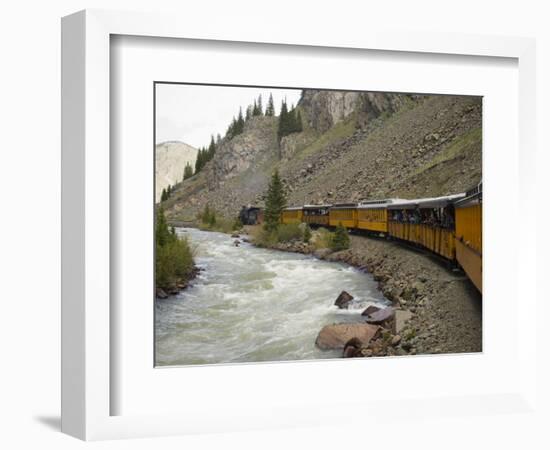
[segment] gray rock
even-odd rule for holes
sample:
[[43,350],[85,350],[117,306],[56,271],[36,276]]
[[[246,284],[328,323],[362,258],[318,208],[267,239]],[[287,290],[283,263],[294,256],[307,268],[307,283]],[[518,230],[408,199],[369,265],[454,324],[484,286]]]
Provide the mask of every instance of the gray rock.
[[342,291],[337,298],[334,304],[336,306],[341,309],[346,309],[348,308],[348,304],[352,301],[354,297],[347,292],[346,291]]
[[388,308],[381,309],[369,315],[366,319],[367,323],[376,324],[380,324],[387,321],[392,319],[395,314],[395,310],[391,307],[386,307]]
[[393,333],[397,335],[398,333],[399,335],[404,328],[404,327],[407,321],[411,319],[413,315],[412,312],[405,310],[395,310],[394,324],[393,329]]
[[368,316],[380,310],[381,308],[378,307],[373,305],[369,305],[362,313],[361,315],[364,316]]

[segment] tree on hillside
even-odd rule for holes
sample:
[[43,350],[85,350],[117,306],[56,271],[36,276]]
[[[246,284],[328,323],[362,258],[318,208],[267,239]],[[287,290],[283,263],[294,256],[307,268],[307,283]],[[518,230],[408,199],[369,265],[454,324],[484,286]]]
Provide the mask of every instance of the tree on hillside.
[[272,231],[276,230],[279,224],[282,210],[286,207],[286,197],[284,187],[277,170],[273,174],[269,184],[265,203],[264,220],[264,228],[268,231]]
[[266,116],[274,116],[275,114],[274,103],[272,94],[270,92],[270,94],[266,108],[265,113]]
[[183,180],[185,180],[193,176],[193,169],[188,161],[184,169],[184,173]]
[[211,140],[208,149],[207,155],[208,155],[207,159],[208,161],[212,159],[214,155],[216,150],[216,146],[215,142],[214,137],[215,136],[211,135]]
[[263,115],[263,111],[262,100],[261,94],[260,94],[257,101],[255,100],[254,99],[254,104],[253,115],[256,116]]
[[289,121],[287,105],[285,100],[283,100],[281,106],[279,118],[278,129],[277,136],[278,134],[278,140],[280,141],[282,137],[288,134],[289,125]]
[[295,117],[294,131],[297,132],[302,132],[303,130],[303,126],[301,114],[300,110],[298,110]]
[[347,229],[343,226],[340,221],[336,228],[333,236],[331,242],[331,247],[334,251],[338,251],[348,249],[350,245],[350,240],[349,235]]
[[241,134],[244,130],[244,120],[242,112],[242,108],[243,107],[239,108],[239,114],[237,120],[237,124],[235,136]]
[[167,200],[168,198],[168,196],[165,188],[163,188],[161,194],[160,201],[163,202]]

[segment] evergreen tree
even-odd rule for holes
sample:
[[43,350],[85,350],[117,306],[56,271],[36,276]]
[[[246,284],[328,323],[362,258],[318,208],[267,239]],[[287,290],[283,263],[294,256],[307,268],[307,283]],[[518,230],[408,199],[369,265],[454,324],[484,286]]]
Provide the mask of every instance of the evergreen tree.
[[268,103],[266,107],[265,114],[267,116],[274,116],[275,114],[274,103],[272,94],[270,92],[269,100],[268,98]]
[[164,211],[162,207],[158,207],[157,210],[155,233],[156,244],[159,246],[163,246],[172,241],[173,237],[169,229],[164,215]]
[[161,196],[160,201],[162,202],[166,201],[168,197],[167,194],[166,190],[167,189],[163,188],[161,194]]
[[263,115],[263,109],[262,98],[261,93],[258,98],[257,106],[258,110],[258,115]]
[[239,111],[239,115],[238,115],[236,131],[235,136],[241,134],[244,130],[244,120],[242,112],[242,108],[240,108]]
[[252,117],[253,109],[251,105],[249,105],[246,109],[245,121],[247,121]]
[[191,166],[189,162],[187,162],[185,167],[184,169],[184,173],[183,180],[185,180],[189,178],[193,175],[193,169]]
[[348,249],[350,245],[350,240],[349,235],[347,229],[343,226],[340,221],[335,230],[334,235],[331,240],[331,247],[334,251],[338,251]]
[[211,135],[211,139],[208,150],[207,155],[208,155],[207,160],[208,161],[212,159],[214,155],[216,148],[215,140],[213,135]]
[[202,157],[202,149],[199,148],[195,164],[195,173],[199,173],[201,169]]
[[302,132],[303,130],[303,126],[301,114],[300,110],[298,110],[296,115],[295,132]]
[[222,139],[220,134],[218,133],[216,137],[216,146],[217,148],[220,144]]
[[253,117],[254,116],[258,116],[260,114],[258,106],[256,100],[254,100],[252,112]]
[[280,141],[282,137],[287,135],[288,133],[289,135],[288,129],[289,131],[289,120],[287,107],[286,102],[287,101],[283,100],[281,105],[281,109],[279,117],[278,132],[278,137],[279,141]]
[[286,205],[286,197],[282,181],[277,170],[273,174],[269,184],[265,203],[264,220],[264,228],[268,231],[275,231],[279,224],[282,211]]

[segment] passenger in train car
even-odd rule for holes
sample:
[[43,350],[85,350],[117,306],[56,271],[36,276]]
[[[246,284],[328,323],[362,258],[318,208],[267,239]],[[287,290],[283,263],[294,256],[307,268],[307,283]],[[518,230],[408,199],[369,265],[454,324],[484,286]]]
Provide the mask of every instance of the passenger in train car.
[[450,229],[454,229],[454,209],[452,205],[448,205],[450,206],[446,206],[443,210],[443,215],[442,226],[445,228]]

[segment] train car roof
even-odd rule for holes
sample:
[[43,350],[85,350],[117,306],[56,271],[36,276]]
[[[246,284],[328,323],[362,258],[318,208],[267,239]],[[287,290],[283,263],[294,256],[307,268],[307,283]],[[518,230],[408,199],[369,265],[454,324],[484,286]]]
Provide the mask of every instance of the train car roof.
[[447,206],[465,197],[465,193],[460,193],[462,194],[457,194],[445,196],[428,198],[405,200],[398,201],[387,206],[388,209],[404,209],[427,208],[438,208]]
[[482,203],[482,193],[479,189],[479,191],[472,192],[472,193],[468,192],[465,197],[456,201],[455,204],[456,207],[460,208]]
[[385,209],[390,205],[397,202],[404,202],[407,200],[395,198],[390,199],[374,200],[360,202],[357,207],[359,209]]
[[302,206],[297,206],[293,207],[288,207],[283,209],[283,211],[300,210],[304,209],[303,208]]
[[331,209],[345,209],[356,208],[358,204],[354,203],[342,203],[340,204],[335,204],[331,206]]
[[333,205],[327,204],[323,204],[325,205],[305,205],[304,204],[303,209],[316,209],[325,208],[329,208]]

